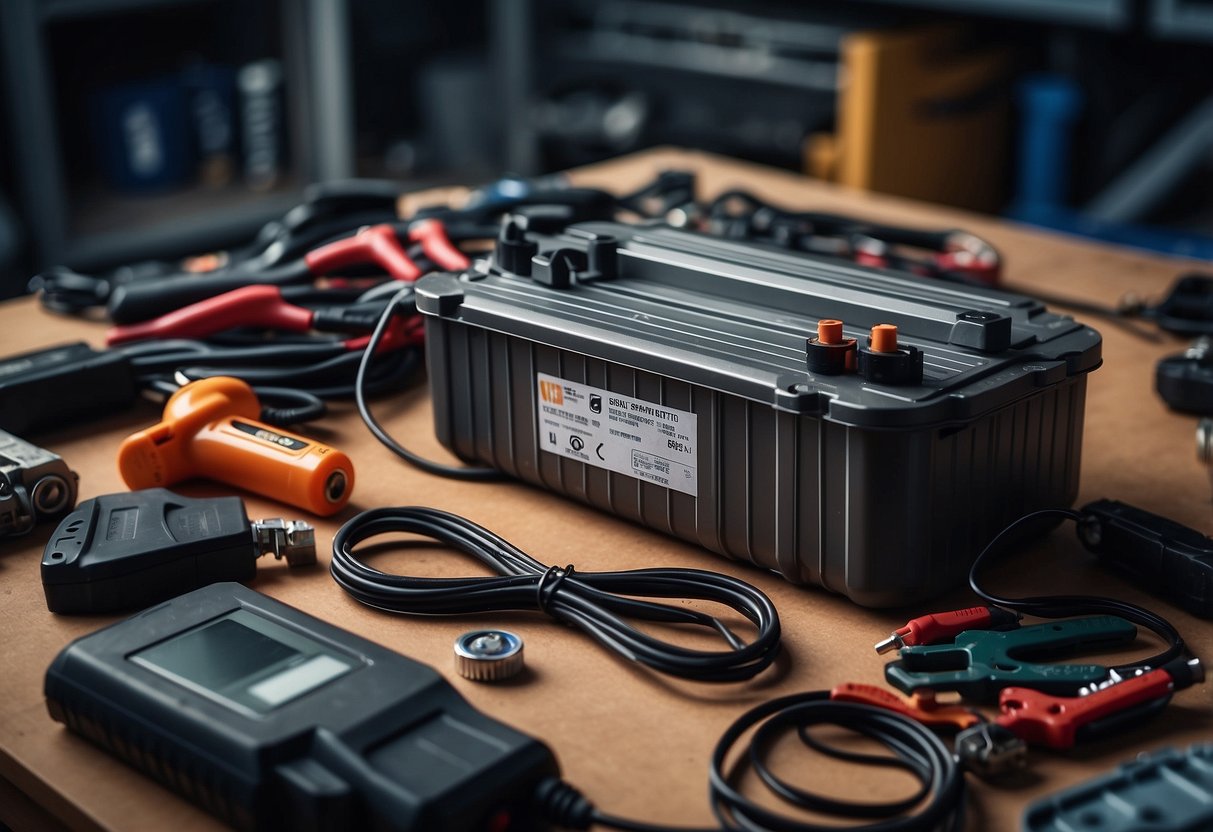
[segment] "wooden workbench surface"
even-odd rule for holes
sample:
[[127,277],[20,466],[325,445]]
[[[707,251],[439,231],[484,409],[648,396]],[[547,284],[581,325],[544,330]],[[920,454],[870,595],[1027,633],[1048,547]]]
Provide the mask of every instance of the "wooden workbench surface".
[[[973,604],[972,597],[958,590],[927,609],[868,611],[819,590],[794,585],[527,485],[462,483],[428,476],[401,464],[375,442],[349,407],[342,407],[312,433],[351,455],[359,473],[353,504],[337,518],[317,523],[321,567],[289,576],[285,565],[264,562],[254,588],[440,669],[475,706],[549,743],[568,778],[609,814],[662,823],[708,824],[707,762],[719,734],[743,709],[774,696],[852,681],[881,683],[883,662],[871,645],[912,615]],[[365,507],[425,504],[467,515],[549,564],[574,563],[581,571],[662,566],[710,568],[740,577],[767,591],[781,614],[787,655],[781,665],[748,685],[717,686],[673,683],[607,655],[586,638],[535,613],[452,619],[394,617],[361,607],[339,590],[327,573],[328,545],[338,524]],[[45,811],[69,828],[190,832],[218,827],[215,820],[50,721],[42,696],[43,673],[61,647],[114,618],[58,617],[47,612],[39,581],[40,552],[52,529],[42,526],[26,538],[0,543],[0,778],[0,820],[17,829],[46,827]],[[1128,291],[1155,297],[1190,263],[1084,242],[941,208],[838,190],[794,175],[695,153],[658,150],[588,168],[576,175],[577,182],[623,192],[668,166],[697,169],[703,196],[739,185],[790,207],[854,213],[874,220],[966,228],[993,240],[1006,257],[1006,278],[1013,284],[1113,303]],[[1152,390],[1157,358],[1183,349],[1182,341],[1151,344],[1091,318],[1104,335],[1104,366],[1090,377],[1079,503],[1107,496],[1156,511],[1208,533],[1213,532],[1210,481],[1194,454],[1194,418],[1169,413]],[[1031,773],[1007,786],[986,785],[970,777],[975,805],[970,830],[1016,831],[1023,806],[1035,798],[1102,772],[1144,750],[1213,738],[1213,709],[1208,685],[1181,693],[1162,717],[1131,732],[1069,754],[1033,752]],[[1065,526],[997,575],[1005,589],[1042,593],[1066,590],[1110,594],[1156,608],[1174,621],[1198,655],[1213,657],[1213,627],[1139,592],[1096,567]],[[156,420],[158,410],[148,403],[97,423],[28,437],[61,455],[80,475],[80,499],[123,490],[114,461],[122,437]],[[460,633],[483,625],[505,625],[525,638],[529,672],[521,683],[496,686],[465,681],[452,672],[452,640]],[[102,344],[102,326],[45,314],[29,298],[0,305],[0,355],[79,338]],[[824,791],[893,794],[906,790],[906,781],[851,769],[808,755],[791,776]],[[438,457],[425,390],[415,388],[375,406],[385,423],[416,450]],[[444,549],[426,548],[379,557],[377,566],[433,575],[474,573],[477,567]],[[249,496],[250,517],[295,516],[295,510]],[[179,489],[193,495],[220,493],[201,483]]]

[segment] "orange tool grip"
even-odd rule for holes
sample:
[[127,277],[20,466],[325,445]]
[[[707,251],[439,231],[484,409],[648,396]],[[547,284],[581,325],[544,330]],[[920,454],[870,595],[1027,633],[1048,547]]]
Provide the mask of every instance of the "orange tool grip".
[[201,477],[226,483],[301,508],[321,516],[328,516],[346,506],[354,485],[354,469],[347,455],[306,438],[259,423],[261,406],[250,386],[235,378],[216,377],[196,381],[181,388],[167,400],[162,422],[128,437],[119,449],[118,468],[129,489],[166,487],[185,479]]

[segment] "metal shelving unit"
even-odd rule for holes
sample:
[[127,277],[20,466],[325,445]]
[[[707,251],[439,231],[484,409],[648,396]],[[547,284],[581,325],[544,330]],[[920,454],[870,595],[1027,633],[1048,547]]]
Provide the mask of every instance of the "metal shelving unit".
[[[70,189],[62,131],[49,38],[50,28],[87,19],[216,5],[219,0],[5,0],[0,3],[0,39],[9,106],[8,131],[17,162],[18,192],[33,240],[36,266],[60,263],[86,270],[142,257],[170,256],[229,243],[247,234],[297,201],[303,187],[311,181],[349,177],[353,173],[352,95],[349,63],[348,11],[345,0],[279,0],[281,55],[286,91],[286,128],[291,140],[292,169],[284,181],[265,193],[237,188],[214,190],[189,188],[170,194],[140,197],[109,193],[99,186]],[[80,219],[80,205],[89,208],[84,221]]]
[[968,16],[990,16],[1064,25],[1071,25],[1110,30],[1122,30],[1130,27],[1134,20],[1133,0],[874,0],[884,4],[961,13]]
[[1154,0],[1150,16],[1150,27],[1155,34],[1168,39],[1213,42],[1213,0]]

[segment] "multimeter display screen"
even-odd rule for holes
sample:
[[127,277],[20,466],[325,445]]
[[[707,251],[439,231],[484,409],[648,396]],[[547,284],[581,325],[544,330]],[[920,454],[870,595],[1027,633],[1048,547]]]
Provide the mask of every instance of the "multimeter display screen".
[[243,711],[266,712],[349,672],[358,666],[358,660],[246,610],[238,610],[131,655],[131,660],[176,682]]

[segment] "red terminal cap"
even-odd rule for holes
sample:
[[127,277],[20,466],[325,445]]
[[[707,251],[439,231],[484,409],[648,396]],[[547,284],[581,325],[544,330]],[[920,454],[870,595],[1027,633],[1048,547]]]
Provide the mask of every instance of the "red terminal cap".
[[896,325],[890,324],[878,324],[872,327],[870,335],[870,351],[881,353],[894,353],[898,351],[898,343],[897,338],[898,330]]

